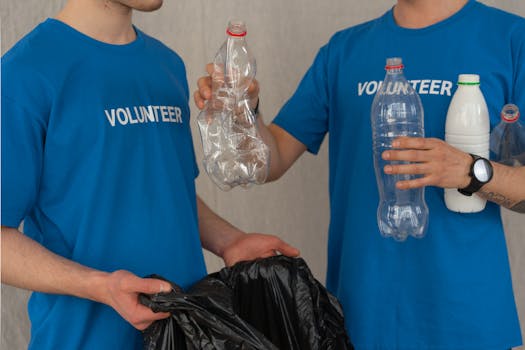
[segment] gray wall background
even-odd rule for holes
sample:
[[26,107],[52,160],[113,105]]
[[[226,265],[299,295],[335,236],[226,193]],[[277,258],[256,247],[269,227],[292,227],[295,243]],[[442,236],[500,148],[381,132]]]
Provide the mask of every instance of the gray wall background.
[[[361,1],[357,0],[332,0],[328,1],[310,0],[167,0],[159,11],[147,14],[137,13],[134,18],[137,25],[147,33],[158,38],[179,53],[186,63],[190,90],[196,90],[196,79],[203,75],[205,64],[210,61],[225,38],[224,31],[228,20],[234,18],[245,19],[248,27],[248,42],[258,61],[258,79],[261,85],[261,110],[267,121],[272,119],[280,107],[293,92],[302,76],[311,63],[317,51],[335,31],[381,15],[394,4],[394,0]],[[320,281],[324,281],[326,262],[326,238],[329,219],[327,141],[317,157],[306,153],[283,178],[276,183],[246,190],[238,189],[225,193],[214,187],[203,171],[197,181],[197,191],[211,208],[240,228],[252,232],[275,233],[299,248],[314,274]],[[1,5],[1,53],[5,53],[13,44],[45,18],[54,16],[66,0],[2,0]],[[22,349],[26,347],[30,332],[26,312],[28,292],[2,285],[1,296],[1,349]],[[525,338],[525,216],[504,210],[502,214],[504,219],[513,277],[516,300],[519,308],[523,334]],[[525,17],[525,0],[482,0],[489,4]],[[205,253],[209,273],[222,267],[221,259]],[[202,160],[202,149],[197,129],[194,121],[193,130],[197,158]],[[193,121],[198,112],[191,102]]]

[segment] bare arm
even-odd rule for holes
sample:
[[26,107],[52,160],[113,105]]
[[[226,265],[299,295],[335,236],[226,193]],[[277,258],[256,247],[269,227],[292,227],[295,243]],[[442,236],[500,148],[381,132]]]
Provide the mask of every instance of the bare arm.
[[277,254],[278,252],[289,256],[295,256],[299,255],[299,251],[295,248],[287,244],[276,236],[263,234],[253,233],[248,234],[243,232],[226,221],[216,214],[197,196],[198,213],[201,242],[203,247],[218,256],[222,257],[226,265],[230,266],[240,261],[250,260],[272,256]]
[[[426,186],[436,186],[444,188],[465,188],[470,182],[469,172],[472,159],[470,155],[451,146],[442,140],[433,138],[411,138],[403,137],[394,141],[393,147],[400,149],[383,152],[383,158],[387,160],[397,160],[415,162],[411,164],[399,165],[387,165],[384,170],[386,174],[420,174],[424,176],[417,179],[397,182],[397,187],[401,189],[407,189]],[[486,199],[517,212],[525,213],[525,167],[509,167],[492,161],[494,172],[492,180],[481,188],[477,194]]]
[[[306,146],[299,141],[283,129],[274,124],[266,125],[263,120],[262,115],[259,115],[257,121],[258,129],[264,141],[270,148],[270,169],[267,181],[274,181],[281,177],[306,150]],[[194,94],[194,99],[196,106],[200,109],[205,108],[205,102],[212,97],[212,82],[211,75],[213,71],[213,64],[208,64],[206,68],[209,75],[199,79],[197,83],[198,89]],[[250,98],[250,104],[253,109],[258,102],[259,86],[257,80],[254,80],[250,86],[247,93]]]
[[143,279],[136,276],[127,271],[122,270],[109,273],[89,268],[55,254],[17,230],[13,228],[2,226],[1,239],[1,268],[2,282],[17,287],[46,293],[70,295],[106,304],[113,308],[125,319],[138,329],[144,329],[155,320],[161,319],[169,316],[169,314],[161,313],[153,313],[150,309],[138,303],[138,293],[145,293],[151,294],[170,290],[171,286],[165,282],[153,279]]
[[494,172],[493,179],[479,190],[478,193],[481,197],[498,204],[513,211],[520,213],[525,213],[525,166],[517,167],[510,167],[495,162],[491,162],[493,166]]
[[258,119],[258,129],[264,141],[270,149],[270,169],[267,181],[274,181],[280,178],[306,150],[306,146],[300,142],[286,131],[275,124],[265,125],[261,116]]

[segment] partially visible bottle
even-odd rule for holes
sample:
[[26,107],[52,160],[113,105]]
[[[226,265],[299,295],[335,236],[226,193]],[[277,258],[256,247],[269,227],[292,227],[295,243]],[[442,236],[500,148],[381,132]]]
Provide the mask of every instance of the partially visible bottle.
[[490,138],[490,149],[492,153],[494,161],[511,166],[521,166],[525,165],[525,128],[519,119],[520,115],[519,108],[513,104],[506,104],[501,111],[501,122],[492,130]]
[[246,187],[252,184],[264,183],[268,174],[269,164],[269,149],[262,139],[257,129],[256,117],[250,107],[247,91],[256,74],[256,62],[247,45],[245,38],[247,32],[245,23],[241,21],[230,21],[227,30],[227,38],[216,55],[213,62],[214,70],[212,74],[212,96],[197,118],[203,146],[204,155],[203,164],[206,171],[215,184],[224,191],[239,185]]
[[371,116],[373,139],[374,166],[380,198],[377,213],[377,219],[380,232],[384,237],[392,237],[399,241],[404,241],[409,235],[420,239],[425,235],[428,224],[428,209],[424,197],[424,188],[401,190],[396,188],[396,182],[403,180],[410,180],[417,177],[413,175],[389,175],[384,173],[384,167],[388,164],[404,164],[408,162],[388,162],[382,159],[381,155],[385,150],[392,149],[392,141],[399,136],[424,137],[424,113],[422,104],[419,96],[403,75],[403,66],[401,58],[388,58],[386,62],[386,76],[373,101],[371,112]]
[[[445,141],[449,144],[462,151],[489,159],[489,134],[490,128],[489,115],[487,105],[483,95],[480,89],[480,79],[479,75],[473,74],[460,74],[458,80],[458,87],[453,96],[447,112],[445,130]],[[482,211],[485,207],[487,201],[475,194],[468,196],[464,195],[454,188],[444,190],[445,204],[449,210],[464,213],[472,213]]]

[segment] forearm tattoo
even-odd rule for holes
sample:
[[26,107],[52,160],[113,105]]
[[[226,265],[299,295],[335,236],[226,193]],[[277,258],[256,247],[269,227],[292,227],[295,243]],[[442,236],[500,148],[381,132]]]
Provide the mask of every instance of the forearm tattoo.
[[491,192],[486,192],[482,190],[478,192],[481,197],[498,204],[513,211],[520,213],[525,213],[525,200],[519,201],[514,201],[499,193]]
[[514,205],[510,208],[508,208],[516,212],[521,213],[525,213],[525,200],[520,202],[519,202]]

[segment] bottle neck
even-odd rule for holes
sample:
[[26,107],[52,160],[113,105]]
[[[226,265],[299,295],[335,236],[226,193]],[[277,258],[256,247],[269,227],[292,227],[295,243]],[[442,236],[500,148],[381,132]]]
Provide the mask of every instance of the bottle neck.
[[502,120],[507,123],[512,123],[516,122],[519,118],[520,117],[520,113],[519,109],[516,105],[512,104],[508,104],[503,107],[503,108],[500,115]]
[[506,116],[502,116],[501,119],[506,123],[511,124],[517,122],[519,118],[519,115],[518,117]]
[[387,64],[385,67],[386,72],[387,70],[387,74],[402,74],[403,72],[404,66],[401,62],[400,60],[389,60],[391,59],[387,60]]
[[238,42],[245,41],[245,37],[244,36],[240,37],[238,36],[234,36],[228,35],[227,38],[229,41],[233,41]]
[[397,68],[395,69],[387,69],[386,72],[387,70],[387,75],[394,75],[403,74],[403,69],[401,68]]
[[242,38],[246,36],[247,32],[245,31],[241,31],[236,29],[232,29],[228,28],[226,31],[227,35],[230,37],[238,38]]
[[479,87],[480,85],[480,83],[478,82],[458,82],[458,87]]

